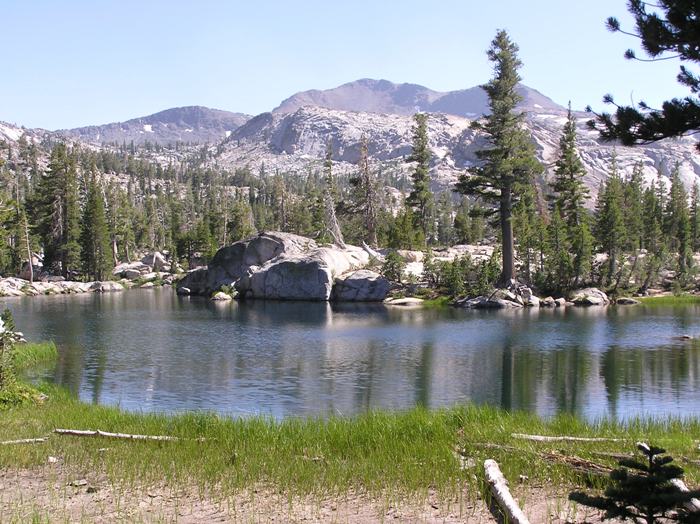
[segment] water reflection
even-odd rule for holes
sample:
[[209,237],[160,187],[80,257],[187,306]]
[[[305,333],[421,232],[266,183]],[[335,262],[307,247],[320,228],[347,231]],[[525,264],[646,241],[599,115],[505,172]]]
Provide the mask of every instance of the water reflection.
[[225,303],[175,296],[170,290],[138,290],[117,294],[2,299],[14,312],[18,326],[33,339],[56,339],[61,358],[48,376],[91,402],[117,404],[127,409],[153,411],[202,409],[237,415],[266,414],[276,417],[295,415],[353,414],[376,408],[403,409],[419,404],[431,408],[469,401],[531,411],[547,416],[566,411],[591,419],[610,415],[621,419],[635,415],[700,414],[700,346],[673,340],[679,334],[699,335],[698,308],[602,308],[511,311],[504,313],[387,308],[381,305],[267,302]]

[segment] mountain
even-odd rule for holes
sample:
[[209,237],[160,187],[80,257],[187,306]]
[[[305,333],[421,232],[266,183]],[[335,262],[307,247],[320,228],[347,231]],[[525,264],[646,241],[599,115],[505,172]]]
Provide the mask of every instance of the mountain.
[[[364,135],[368,137],[370,158],[374,168],[399,178],[407,175],[412,167],[404,162],[411,150],[411,131],[413,124],[410,107],[415,100],[424,100],[424,107],[437,107],[440,102],[451,110],[430,114],[428,122],[429,143],[433,154],[431,172],[434,188],[440,190],[450,189],[459,176],[479,161],[475,153],[486,145],[483,136],[471,126],[473,118],[453,114],[459,112],[469,115],[481,103],[473,88],[431,100],[425,89],[419,86],[387,84],[382,81],[358,81],[327,92],[306,92],[289,98],[272,112],[258,115],[233,132],[229,138],[212,151],[212,164],[230,168],[249,167],[255,172],[261,167],[302,174],[321,169],[327,141],[331,142],[337,172],[353,172],[359,157],[360,138]],[[579,152],[587,170],[585,181],[594,200],[601,182],[607,178],[614,152],[623,175],[630,173],[635,165],[641,162],[646,180],[650,183],[659,173],[666,178],[677,163],[685,183],[689,189],[700,176],[700,160],[695,149],[696,139],[692,137],[666,140],[648,145],[629,147],[599,141],[596,132],[589,130],[584,123],[590,118],[584,113],[578,113]],[[546,167],[545,179],[552,176],[560,139],[567,111],[536,91],[523,87],[527,96],[522,105],[535,108],[527,112],[526,123],[535,141],[538,158]],[[327,108],[321,104],[350,107],[354,110]],[[410,92],[409,99],[402,102],[398,92]],[[369,86],[379,87],[373,98]],[[293,106],[303,103],[300,107],[292,111]]]
[[0,142],[3,142],[11,144],[18,142],[23,135],[28,142],[37,142],[46,136],[51,134],[51,133],[42,129],[30,129],[6,122],[0,121]]
[[[288,98],[271,112],[281,114],[292,113],[304,106],[312,106],[335,110],[404,115],[411,115],[417,112],[443,113],[470,118],[479,117],[488,112],[488,100],[485,91],[478,86],[467,89],[447,92],[434,91],[421,85],[405,83],[397,84],[384,80],[362,79],[331,89],[303,91]],[[534,89],[521,84],[518,90],[523,99],[520,107],[527,112],[561,112],[565,109]]]
[[251,116],[240,113],[235,113],[199,106],[190,106],[169,109],[147,116],[121,122],[56,131],[66,137],[94,144],[109,143],[113,142],[142,144],[147,141],[164,145],[180,142],[199,143],[214,143],[222,140],[248,120]]
[[[27,129],[0,122],[0,141],[16,141],[22,134],[35,142],[60,135],[85,142],[97,147],[106,142],[129,143],[157,142],[165,145],[176,142],[206,143],[210,146],[204,164],[232,169],[247,167],[255,174],[262,168],[304,174],[321,169],[327,141],[331,140],[336,172],[355,172],[361,136],[367,135],[372,166],[397,180],[407,177],[412,167],[404,161],[411,149],[412,114],[419,110],[429,112],[429,139],[433,157],[431,175],[435,189],[449,189],[461,174],[479,161],[475,153],[485,145],[483,136],[471,126],[473,120],[488,110],[486,94],[479,87],[449,92],[438,92],[416,84],[397,84],[382,80],[363,79],[324,91],[316,90],[298,93],[288,98],[272,111],[255,117],[200,107],[176,108],[126,122],[54,132]],[[658,176],[667,177],[675,165],[679,165],[682,178],[689,189],[700,179],[700,157],[695,150],[696,138],[667,139],[656,143],[632,147],[600,142],[596,133],[587,129],[585,122],[590,117],[584,113],[576,113],[579,123],[579,151],[587,171],[585,181],[594,199],[602,181],[607,178],[612,156],[615,151],[622,174],[630,173],[635,164],[641,163],[648,182]],[[566,109],[534,89],[521,85],[522,109],[527,112],[526,122],[535,142],[538,156],[547,168],[546,177],[552,177],[559,141],[566,116]],[[181,161],[195,156],[200,163],[201,147],[148,153],[153,161],[168,164],[176,157]]]

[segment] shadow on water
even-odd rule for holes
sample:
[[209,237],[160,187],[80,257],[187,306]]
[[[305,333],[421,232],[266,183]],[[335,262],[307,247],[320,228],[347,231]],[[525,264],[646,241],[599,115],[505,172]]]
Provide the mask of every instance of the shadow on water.
[[699,309],[695,306],[568,309],[481,312],[452,309],[404,309],[374,304],[254,301],[219,303],[197,298],[179,297],[166,288],[111,294],[1,299],[13,312],[19,327],[33,340],[54,339],[60,348],[58,364],[44,375],[91,402],[118,404],[127,409],[157,411],[204,409],[232,415],[266,414],[277,418],[292,415],[354,414],[376,408],[403,409],[418,405],[434,408],[469,401],[534,412],[547,416],[565,412],[591,419],[606,416],[621,418],[637,415],[700,414],[700,345],[674,339],[678,334],[700,335]]

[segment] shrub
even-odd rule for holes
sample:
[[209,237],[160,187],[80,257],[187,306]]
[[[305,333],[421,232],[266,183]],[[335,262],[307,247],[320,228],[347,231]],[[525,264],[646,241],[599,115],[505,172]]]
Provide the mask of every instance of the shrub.
[[685,523],[700,522],[700,515],[689,512],[685,506],[692,498],[700,496],[700,491],[683,491],[675,482],[683,476],[683,468],[670,464],[674,458],[664,455],[664,449],[638,442],[637,448],[645,456],[645,461],[640,461],[633,458],[619,460],[620,468],[613,470],[610,475],[612,485],[606,489],[605,496],[594,497],[582,492],[574,492],[569,495],[570,500],[605,511],[604,519],[620,518],[624,520],[641,521],[650,524],[671,520]]
[[405,271],[406,264],[402,257],[394,250],[390,250],[387,254],[384,262],[381,268],[381,274],[386,278],[391,281],[402,283],[404,271]]

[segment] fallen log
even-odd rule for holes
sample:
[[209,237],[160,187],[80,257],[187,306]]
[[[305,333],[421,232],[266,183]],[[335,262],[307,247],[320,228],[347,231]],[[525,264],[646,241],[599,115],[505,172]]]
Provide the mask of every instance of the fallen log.
[[39,438],[32,438],[12,440],[4,441],[0,441],[0,445],[5,445],[26,444],[30,444],[46,442],[48,439],[48,437],[43,437]]
[[[567,465],[577,472],[585,475],[608,476],[612,468],[608,467],[586,459],[573,455],[566,455],[556,452],[541,452],[519,448],[513,446],[490,443],[470,443],[471,446],[490,449],[496,449],[510,452],[523,453],[528,453],[545,461],[552,463],[557,463]],[[461,455],[466,457],[466,450],[457,450]]]
[[555,442],[562,441],[585,442],[621,442],[626,439],[615,438],[593,437],[558,436],[531,435],[529,434],[514,433],[510,435],[512,438],[535,441],[542,442]]
[[92,436],[96,436],[108,438],[131,440],[143,440],[166,441],[179,441],[179,437],[158,435],[142,435],[136,434],[114,433],[98,430],[87,430],[61,429],[54,429],[54,433],[61,435],[77,436],[81,437]]
[[[687,510],[693,513],[700,512],[700,502],[697,498],[693,498],[684,505]],[[687,493],[691,490],[687,486],[682,480],[678,479],[671,479],[671,483],[683,493]]]
[[495,460],[487,459],[484,463],[485,477],[491,492],[505,515],[508,522],[515,524],[529,524],[529,521],[512,496],[508,487],[507,482]]

